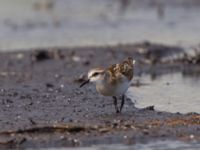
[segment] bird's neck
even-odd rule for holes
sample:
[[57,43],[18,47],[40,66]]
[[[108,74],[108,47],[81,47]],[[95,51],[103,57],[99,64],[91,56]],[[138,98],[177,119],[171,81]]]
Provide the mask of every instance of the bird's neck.
[[99,79],[96,83],[97,86],[104,86],[109,82],[110,78],[110,77],[109,73],[105,73],[100,79],[100,81]]

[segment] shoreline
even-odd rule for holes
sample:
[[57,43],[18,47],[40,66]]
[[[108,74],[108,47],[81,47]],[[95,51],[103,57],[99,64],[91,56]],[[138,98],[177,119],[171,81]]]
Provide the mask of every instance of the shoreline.
[[[197,66],[200,61],[198,57],[194,59],[196,62],[190,62],[190,56],[182,56],[171,59],[170,57],[176,55],[178,56],[183,53],[183,49],[175,46],[167,46],[146,42],[139,44],[122,45],[99,47],[60,48],[50,49],[40,49],[33,51],[3,52],[0,56],[1,61],[0,66],[0,97],[1,101],[0,110],[0,147],[19,147],[23,148],[32,147],[54,147],[89,146],[94,144],[110,144],[114,143],[121,144],[132,144],[157,140],[172,140],[191,141],[193,140],[200,141],[199,124],[200,126],[200,114],[196,113],[189,113],[185,114],[156,111],[153,107],[149,107],[142,109],[135,108],[129,97],[125,102],[125,108],[121,114],[116,115],[112,103],[112,99],[108,97],[104,97],[98,94],[92,85],[81,89],[79,87],[80,83],[85,79],[85,75],[90,68],[100,66],[106,67],[111,64],[119,62],[129,56],[133,56],[137,63],[135,72],[135,76],[139,76],[142,74],[151,74],[162,75],[174,70],[179,71],[183,71],[183,66],[187,68],[193,67],[198,70],[200,70]],[[134,82],[134,86],[138,86]]]

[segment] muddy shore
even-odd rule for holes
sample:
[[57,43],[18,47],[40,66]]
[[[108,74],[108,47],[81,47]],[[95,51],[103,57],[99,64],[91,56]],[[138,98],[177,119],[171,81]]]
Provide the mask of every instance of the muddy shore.
[[[10,148],[21,147],[19,148],[36,147],[52,147],[75,146],[88,146],[96,144],[107,144],[114,143],[133,144],[139,142],[147,142],[160,139],[163,140],[167,139],[189,141],[193,140],[200,141],[200,115],[194,112],[186,114],[176,113],[161,112],[157,111],[152,107],[141,109],[136,108],[128,97],[125,103],[125,108],[121,114],[116,114],[112,102],[112,98],[102,96],[97,93],[93,85],[88,86],[83,88],[79,88],[80,83],[86,78],[86,73],[90,68],[101,66],[106,67],[111,64],[119,62],[129,56],[133,56],[137,62],[135,72],[135,76],[139,76],[142,74],[151,74],[153,78],[157,76],[171,72],[181,72],[186,75],[191,75],[186,70],[194,68],[195,74],[200,72],[200,66],[199,68],[200,58],[197,54],[194,58],[187,55],[182,48],[174,46],[166,46],[153,44],[146,42],[145,43],[130,45],[122,45],[102,47],[63,48],[40,49],[23,52],[23,51],[4,53],[0,54],[0,126],[0,147]],[[132,86],[144,86],[138,81],[133,80]]]

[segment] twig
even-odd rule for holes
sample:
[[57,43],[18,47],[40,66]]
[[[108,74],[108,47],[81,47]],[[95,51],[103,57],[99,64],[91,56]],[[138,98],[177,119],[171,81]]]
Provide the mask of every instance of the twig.
[[82,132],[80,131],[92,130],[90,129],[94,130],[94,127],[85,126],[81,126],[65,125],[55,125],[51,126],[42,126],[32,127],[24,129],[11,130],[0,132],[0,135],[15,134],[31,133],[40,132],[57,132],[55,131],[59,132],[59,131],[61,132],[66,131],[71,133]]

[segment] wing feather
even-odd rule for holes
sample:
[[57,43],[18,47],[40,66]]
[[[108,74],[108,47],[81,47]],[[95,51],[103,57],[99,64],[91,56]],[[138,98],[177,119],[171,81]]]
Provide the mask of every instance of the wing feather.
[[121,63],[119,64],[115,64],[111,65],[108,69],[107,67],[107,71],[109,72],[110,76],[110,81],[112,84],[116,84],[115,83],[120,81],[123,80],[124,76],[125,77],[129,80],[131,80],[133,77],[133,59],[131,58],[129,58],[125,60]]

